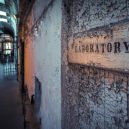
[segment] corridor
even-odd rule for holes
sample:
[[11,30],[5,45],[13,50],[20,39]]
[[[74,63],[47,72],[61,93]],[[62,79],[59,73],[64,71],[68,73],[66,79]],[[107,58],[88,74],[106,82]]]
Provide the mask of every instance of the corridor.
[[0,129],[129,129],[129,0],[0,0]]
[[10,73],[9,72],[4,75],[3,69],[5,69],[5,67],[4,65],[0,65],[0,83],[0,129],[24,129],[24,120],[22,106],[22,98],[21,96],[19,84],[16,79],[16,74],[13,75]]

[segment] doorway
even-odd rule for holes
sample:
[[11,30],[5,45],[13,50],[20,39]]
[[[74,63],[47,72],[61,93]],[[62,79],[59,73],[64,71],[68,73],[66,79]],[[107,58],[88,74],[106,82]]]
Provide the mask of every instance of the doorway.
[[11,35],[5,34],[1,34],[0,37],[0,79],[8,78],[10,77],[14,77],[16,75],[17,71],[16,67],[17,65],[16,66],[17,62],[17,58],[16,51],[17,51],[16,47],[16,43]]

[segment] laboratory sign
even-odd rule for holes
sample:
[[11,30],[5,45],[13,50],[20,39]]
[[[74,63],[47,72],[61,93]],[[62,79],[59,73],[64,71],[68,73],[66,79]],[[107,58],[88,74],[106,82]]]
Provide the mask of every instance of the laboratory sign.
[[68,59],[70,63],[84,64],[89,65],[94,65],[98,67],[111,68],[111,69],[124,70],[129,71],[129,24],[125,24],[127,25],[118,25],[111,27],[113,28],[108,28],[100,29],[92,31],[81,33],[74,34],[74,35],[69,38],[68,47]]

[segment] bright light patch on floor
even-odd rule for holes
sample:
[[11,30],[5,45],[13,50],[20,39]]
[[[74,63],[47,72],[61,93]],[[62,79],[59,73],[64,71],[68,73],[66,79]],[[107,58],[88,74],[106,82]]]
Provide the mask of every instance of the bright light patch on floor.
[[2,11],[0,11],[0,15],[5,16],[7,16],[6,12]]
[[8,22],[7,19],[3,18],[0,18],[0,21],[4,22]]

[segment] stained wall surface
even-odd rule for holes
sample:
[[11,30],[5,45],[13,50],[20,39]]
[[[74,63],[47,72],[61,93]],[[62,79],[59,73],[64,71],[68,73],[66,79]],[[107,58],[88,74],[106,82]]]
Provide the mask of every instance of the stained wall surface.
[[29,31],[27,34],[25,50],[25,85],[27,85],[28,93],[30,97],[33,95],[37,96],[37,88],[38,90],[35,80],[36,82],[37,79],[41,86],[41,91],[39,91],[41,95],[41,99],[34,101],[42,101],[40,102],[35,102],[39,104],[40,104],[39,111],[37,113],[41,126],[42,129],[61,129],[61,21],[62,19],[61,0],[55,0],[49,1],[40,0],[36,1],[31,12],[31,16],[29,18],[28,16],[27,25]]
[[[32,99],[30,98],[34,95],[34,91],[35,83],[34,85],[35,79],[35,73],[34,75],[35,71],[35,67],[34,66],[35,62],[34,53],[33,40],[32,35],[26,34],[26,38],[24,46],[24,70],[25,68],[24,73],[24,77],[25,79],[24,83],[25,87],[27,87],[29,98]],[[29,30],[33,25],[33,18],[31,13],[30,16],[29,16],[26,24],[26,28],[27,26]]]
[[48,10],[47,10],[42,22],[42,25],[39,26],[38,33],[34,40],[35,56],[35,75],[39,80],[41,82],[42,88],[42,93],[41,106],[40,110],[42,122],[42,127],[45,129],[60,129],[61,127],[61,1],[56,0],[49,6]]
[[[129,4],[127,0],[104,0],[106,1],[100,0],[93,1],[85,0],[75,0],[69,1],[63,0],[63,10],[62,33],[62,129],[121,129],[125,129],[129,128],[128,118],[129,118],[128,114],[129,110],[128,97],[128,74],[124,70],[120,71],[118,70],[114,71],[110,69],[107,63],[103,62],[103,57],[100,63],[105,63],[107,67],[103,68],[101,64],[97,62],[97,54],[92,54],[88,53],[89,57],[87,59],[87,53],[83,54],[83,56],[75,53],[71,56],[69,52],[69,46],[72,47],[71,42],[71,37],[73,40],[73,48],[77,41],[79,37],[83,43],[83,36],[85,35],[92,39],[96,38],[97,36],[104,35],[107,31],[106,35],[110,35],[108,30],[112,30],[112,26],[123,24],[128,24],[129,12]],[[123,32],[121,34],[119,31],[115,38],[119,38]],[[95,60],[93,64],[88,62],[89,60],[92,61],[92,57]],[[115,66],[116,61],[111,63]],[[123,40],[128,37],[124,35]],[[105,53],[101,53],[104,58]],[[125,59],[128,60],[128,55]],[[116,57],[118,56],[116,53]],[[124,61],[122,65],[124,65]],[[96,41],[97,44],[97,38]],[[110,56],[109,59],[110,62]]]
[[[89,40],[95,39],[94,44],[98,37],[101,37],[101,35],[107,38],[114,36],[112,32],[116,29],[115,26],[117,26],[117,29],[115,33],[115,38],[120,39],[124,41],[128,36],[126,32],[125,25],[128,29],[129,8],[129,4],[128,0],[88,0],[53,0],[51,1],[37,0],[33,7],[31,14],[31,17],[28,18],[27,25],[31,33],[28,33],[27,43],[25,47],[25,84],[27,85],[30,98],[35,92],[35,76],[41,86],[41,102],[40,109],[38,113],[39,118],[41,118],[41,128],[44,129],[111,129],[129,129],[129,94],[128,92],[129,76],[127,71],[128,57],[126,52],[123,60],[127,60],[127,62],[122,63],[118,58],[117,62],[121,63],[121,70],[115,68],[116,61],[109,59],[117,57],[120,53],[117,46],[117,53],[112,52],[107,61],[111,61],[110,68],[109,65],[101,60],[101,63],[107,64],[102,68],[102,64],[98,63],[97,60],[90,64],[87,60],[86,56],[75,55],[75,53],[70,54],[69,47],[72,47],[70,40],[72,39],[76,42],[79,38],[83,42],[84,34]],[[92,61],[92,59],[97,59],[97,54],[89,54],[88,60]],[[124,25],[124,31],[118,31],[119,27]],[[105,57],[105,53],[101,52],[102,57]]]

